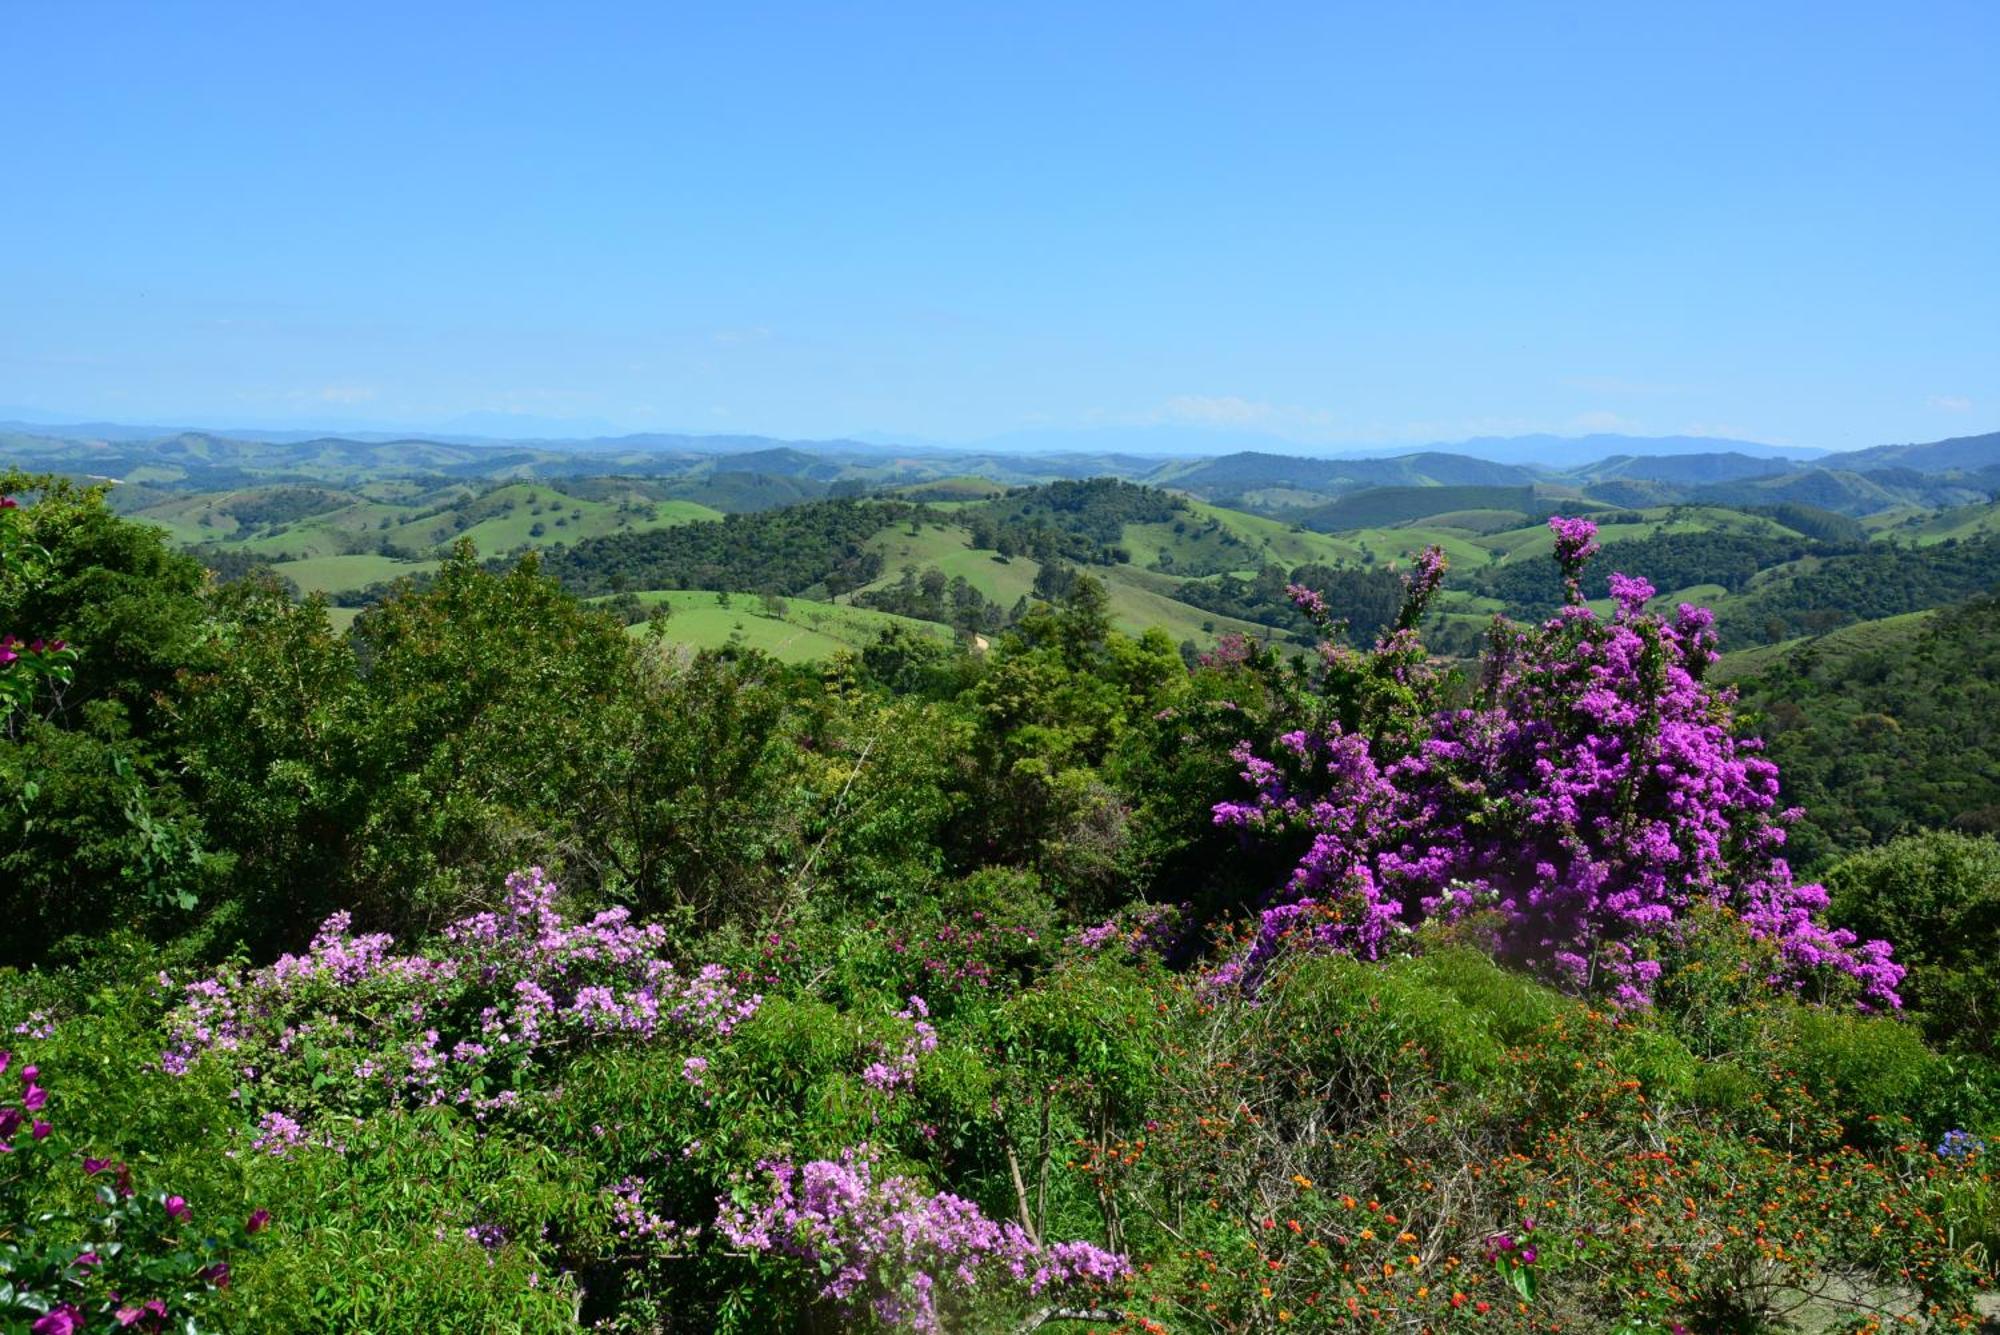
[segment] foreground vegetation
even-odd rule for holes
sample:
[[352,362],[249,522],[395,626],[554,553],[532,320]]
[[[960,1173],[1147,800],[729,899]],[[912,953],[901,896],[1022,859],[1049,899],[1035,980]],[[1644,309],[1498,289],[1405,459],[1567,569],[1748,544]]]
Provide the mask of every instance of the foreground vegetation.
[[[1986,1145],[2000,1130],[2000,1078],[1986,1024],[2000,997],[2000,849],[1974,827],[1827,851],[1827,891],[1791,874],[1779,778],[1708,683],[1715,634],[1698,609],[1666,612],[1642,581],[1607,579],[1590,525],[1558,520],[1531,558],[1555,571],[1554,615],[1495,637],[1485,670],[1454,674],[1421,647],[1451,587],[1442,552],[1426,553],[1362,650],[1314,588],[1279,590],[1320,653],[1288,655],[1236,636],[1187,655],[1169,634],[1118,631],[1110,592],[1077,546],[983,651],[880,617],[858,650],[791,667],[738,642],[697,656],[570,595],[529,558],[491,570],[468,545],[335,630],[326,606],[259,574],[219,585],[160,536],[60,481],[16,479],[29,503],[0,510],[3,653],[0,1121],[0,1319],[19,1329],[459,1330],[1686,1330],[1967,1328],[2000,1260],[2000,1202]],[[736,554],[666,527],[621,548]]]

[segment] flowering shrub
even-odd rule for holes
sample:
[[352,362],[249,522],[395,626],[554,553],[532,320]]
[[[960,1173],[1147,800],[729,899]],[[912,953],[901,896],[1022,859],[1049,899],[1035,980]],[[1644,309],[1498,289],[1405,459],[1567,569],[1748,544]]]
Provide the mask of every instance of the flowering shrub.
[[456,1105],[483,1117],[513,1107],[534,1090],[534,1073],[560,1053],[607,1040],[722,1039],[757,1010],[762,997],[742,994],[717,964],[684,973],[664,957],[664,929],[633,925],[625,909],[606,910],[586,923],[568,924],[554,906],[556,887],[536,868],[509,877],[505,909],[466,917],[447,929],[436,955],[394,954],[388,934],[353,935],[345,912],[329,918],[304,956],[289,955],[245,975],[230,969],[185,985],[182,1004],[165,1021],[173,1042],[160,1059],[167,1072],[181,1074],[203,1057],[230,1062],[240,1076],[239,1098],[263,1112],[253,1149],[281,1155],[305,1140],[314,1110],[359,1113],[388,1105]]
[[990,1220],[972,1202],[946,1192],[931,1193],[904,1177],[876,1178],[874,1152],[863,1146],[844,1151],[838,1160],[764,1161],[758,1167],[771,1180],[770,1198],[753,1205],[747,1183],[734,1200],[721,1200],[717,1229],[736,1247],[793,1259],[818,1285],[817,1296],[838,1302],[848,1314],[870,1314],[879,1324],[931,1333],[958,1327],[946,1323],[980,1298],[1018,1301],[1063,1291],[1090,1292],[1112,1285],[1131,1271],[1126,1258],[1082,1241],[1040,1244],[1019,1224]]
[[[1301,944],[1273,959],[1254,997],[1169,974],[1157,979],[1168,1041],[1159,1091],[1091,1170],[1118,1196],[1133,1258],[1147,1267],[1127,1306],[1176,1330],[1620,1331],[1624,1335],[1773,1328],[1772,1318],[1812,1296],[1841,1319],[1910,1315],[1909,1328],[1959,1329],[1990,1266],[1971,1256],[1951,1216],[1973,1219],[1979,1182],[1885,1117],[1886,1150],[1872,1155],[1840,1142],[1845,1113],[1741,1049],[1724,1058],[1744,1075],[1739,1100],[1712,1109],[1703,1064],[1679,1043],[1662,1008],[1636,1013],[1594,1009],[1501,969],[1472,950],[1447,947],[1370,964]],[[1843,1025],[1889,1025],[1886,1019],[1819,1010]],[[1781,1013],[1810,1009],[1779,993],[1771,1004]],[[1144,1217],[1172,1224],[1149,1238]]]
[[629,1175],[605,1190],[611,1212],[613,1233],[623,1242],[634,1248],[644,1248],[656,1254],[677,1254],[692,1246],[704,1230],[698,1225],[683,1225],[650,1209],[645,1202],[646,1181],[638,1176]]
[[948,920],[924,924],[921,931],[899,930],[890,939],[887,946],[895,954],[908,957],[927,988],[951,993],[991,990],[1008,982],[1011,967],[1021,956],[1032,953],[1038,940],[1033,928],[1021,924],[991,922],[984,911],[972,910],[963,923]]
[[[129,1165],[72,1154],[46,1113],[49,1094],[37,1065],[23,1064],[18,1071],[19,1091],[0,1105],[0,1265],[0,1320],[36,1335],[70,1335],[89,1326],[196,1332],[218,1293],[230,1287],[230,1257],[269,1224],[269,1213],[260,1209],[219,1229],[195,1218],[192,1206],[179,1194],[137,1192]],[[27,1190],[69,1172],[96,1181],[96,1209],[86,1212],[24,1211]],[[0,1078],[13,1066],[13,1055],[0,1050]]]
[[[1253,833],[1302,835],[1306,845],[1290,878],[1263,911],[1256,943],[1237,971],[1257,969],[1289,935],[1371,959],[1420,922],[1495,908],[1499,951],[1573,990],[1609,990],[1624,1006],[1643,1005],[1660,970],[1650,946],[1698,903],[1730,908],[1779,951],[1782,976],[1793,985],[1832,974],[1851,977],[1865,1005],[1894,1008],[1902,971],[1886,944],[1823,925],[1824,888],[1795,882],[1782,853],[1790,813],[1778,810],[1778,776],[1755,740],[1735,736],[1726,698],[1702,682],[1715,651],[1711,613],[1684,603],[1671,620],[1644,610],[1654,591],[1645,581],[1613,574],[1614,614],[1602,619],[1582,602],[1580,572],[1596,547],[1588,520],[1551,519],[1570,602],[1553,619],[1522,635],[1497,627],[1480,694],[1471,709],[1424,708],[1430,694],[1414,630],[1445,569],[1441,552],[1427,552],[1410,581],[1404,614],[1365,661],[1329,642],[1322,649],[1330,708],[1324,725],[1283,735],[1276,757],[1238,751],[1253,798],[1216,805],[1215,821]],[[1300,606],[1325,621],[1323,609],[1301,590]]]

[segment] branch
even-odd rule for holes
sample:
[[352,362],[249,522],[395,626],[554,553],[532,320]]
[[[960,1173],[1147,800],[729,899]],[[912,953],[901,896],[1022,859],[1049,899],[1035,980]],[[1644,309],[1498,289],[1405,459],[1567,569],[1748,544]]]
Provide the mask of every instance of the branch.
[[1128,1314],[1114,1309],[1100,1308],[1065,1308],[1052,1306],[1040,1310],[1030,1315],[1015,1331],[1015,1335],[1028,1335],[1051,1321],[1059,1320],[1115,1324],[1129,1320]]
[[1018,1209],[1021,1222],[1031,1241],[1039,1246],[1040,1240],[1034,1221],[1031,1216],[1027,1194],[1017,1155],[1011,1139],[1007,1138],[1005,1144],[1005,1152],[1016,1196]]

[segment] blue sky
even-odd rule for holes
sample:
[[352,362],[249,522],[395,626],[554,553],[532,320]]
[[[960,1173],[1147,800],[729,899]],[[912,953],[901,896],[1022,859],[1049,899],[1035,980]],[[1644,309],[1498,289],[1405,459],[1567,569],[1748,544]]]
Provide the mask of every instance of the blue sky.
[[1549,430],[1713,433],[1827,448],[1934,438],[2000,427],[2000,5],[1990,3],[943,5],[14,4],[1,13],[0,417],[10,408],[130,421],[419,427],[499,413],[607,427],[968,440],[1019,432],[1168,424],[1338,446]]

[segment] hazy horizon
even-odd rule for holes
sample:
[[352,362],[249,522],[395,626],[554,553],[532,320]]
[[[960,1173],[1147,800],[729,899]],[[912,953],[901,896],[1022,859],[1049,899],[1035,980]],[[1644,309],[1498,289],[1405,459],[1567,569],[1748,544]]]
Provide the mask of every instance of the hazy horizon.
[[1395,457],[1428,451],[1464,451],[1474,456],[1514,457],[1526,443],[1545,441],[1561,444],[1567,457],[1592,459],[1618,453],[1628,444],[1638,453],[1746,452],[1807,463],[1832,453],[1821,447],[1777,444],[1716,436],[1643,436],[1607,432],[1531,433],[1434,441],[1338,445],[1301,442],[1248,430],[1186,428],[1162,425],[1047,431],[1019,431],[964,441],[934,440],[880,433],[771,436],[760,433],[656,428],[620,429],[607,423],[493,414],[471,414],[431,424],[388,424],[354,420],[280,424],[209,421],[145,422],[50,412],[0,403],[0,427],[13,425],[59,433],[114,427],[120,440],[183,432],[205,432],[238,439],[328,437],[436,439],[497,446],[535,444],[575,446],[613,443],[657,437],[691,441],[767,441],[775,445],[864,447],[884,453],[971,455],[1130,454],[1164,459],[1210,457],[1248,451],[1311,458]]

